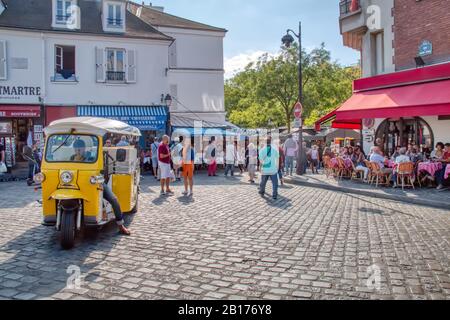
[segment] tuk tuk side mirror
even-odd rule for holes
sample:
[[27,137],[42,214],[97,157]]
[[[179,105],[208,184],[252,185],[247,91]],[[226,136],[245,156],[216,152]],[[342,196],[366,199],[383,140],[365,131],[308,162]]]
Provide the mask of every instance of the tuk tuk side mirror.
[[116,155],[116,161],[119,162],[125,162],[126,160],[127,151],[124,149],[118,149]]

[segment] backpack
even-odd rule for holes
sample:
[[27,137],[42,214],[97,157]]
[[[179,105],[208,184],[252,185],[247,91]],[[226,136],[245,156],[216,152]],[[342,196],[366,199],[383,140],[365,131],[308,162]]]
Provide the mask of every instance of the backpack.
[[216,155],[216,150],[214,147],[211,153],[211,157],[215,157]]

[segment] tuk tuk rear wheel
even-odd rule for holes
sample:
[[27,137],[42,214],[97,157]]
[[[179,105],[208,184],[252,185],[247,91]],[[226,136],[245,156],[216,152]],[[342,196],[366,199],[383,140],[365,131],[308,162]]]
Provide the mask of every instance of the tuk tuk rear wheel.
[[76,235],[75,228],[75,213],[74,215],[72,211],[64,211],[62,212],[61,221],[61,245],[64,250],[68,250],[73,248],[75,240],[75,233]]

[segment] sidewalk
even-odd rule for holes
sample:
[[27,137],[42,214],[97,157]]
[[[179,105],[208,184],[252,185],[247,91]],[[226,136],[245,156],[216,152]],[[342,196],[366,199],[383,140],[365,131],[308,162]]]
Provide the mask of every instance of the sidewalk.
[[329,190],[362,195],[377,198],[400,201],[420,205],[446,209],[450,210],[450,190],[437,191],[435,188],[427,188],[427,187],[412,189],[406,187],[404,191],[400,188],[393,188],[379,187],[377,188],[374,186],[355,181],[345,180],[338,180],[332,177],[327,178],[324,174],[314,175],[308,174],[303,176],[286,177],[285,179],[287,183],[291,183],[296,185],[300,185],[325,189]]

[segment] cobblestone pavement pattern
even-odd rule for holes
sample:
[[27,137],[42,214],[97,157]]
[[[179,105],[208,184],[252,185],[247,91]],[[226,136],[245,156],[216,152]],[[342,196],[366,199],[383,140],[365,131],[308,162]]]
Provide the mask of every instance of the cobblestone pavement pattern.
[[[256,186],[249,185],[242,179],[198,177],[194,198],[188,199],[181,196],[181,185],[174,187],[175,196],[161,198],[157,187],[152,178],[146,177],[143,182],[139,213],[129,219],[132,237],[119,236],[114,225],[102,230],[98,235],[80,239],[72,251],[62,251],[59,246],[57,233],[52,229],[40,225],[39,193],[19,182],[0,184],[0,218],[2,222],[0,237],[0,299],[450,299],[450,210],[441,210],[300,186],[287,186],[281,189],[279,200],[258,197]],[[81,267],[82,280],[80,289],[67,289],[68,269],[72,265]],[[372,278],[380,270],[380,284]]]

